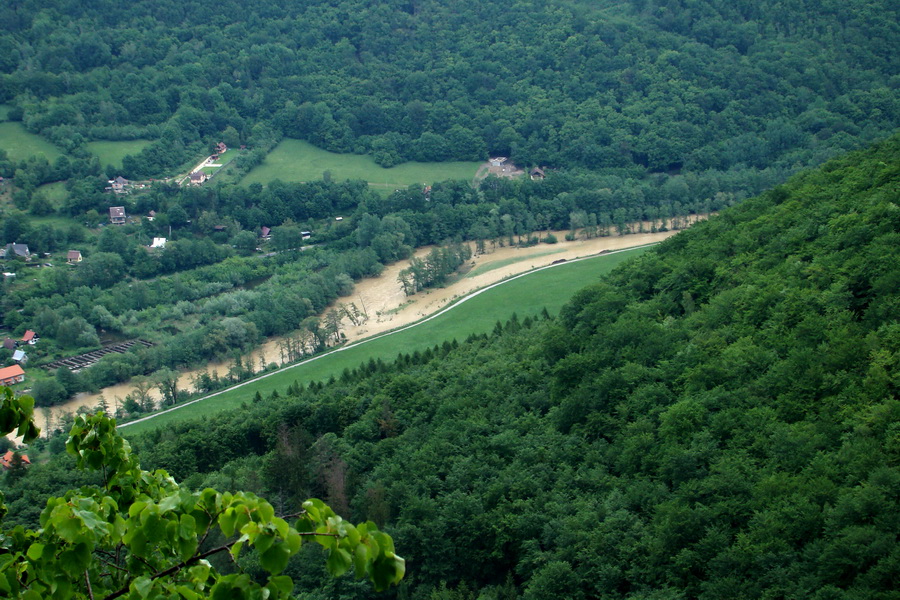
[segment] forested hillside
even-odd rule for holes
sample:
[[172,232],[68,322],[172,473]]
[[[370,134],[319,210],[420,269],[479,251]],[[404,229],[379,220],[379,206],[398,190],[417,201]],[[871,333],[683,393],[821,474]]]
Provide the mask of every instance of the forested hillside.
[[252,2],[204,0],[138,2],[51,0],[10,0],[0,10],[0,101],[13,104],[12,117],[76,155],[91,140],[152,139],[154,143],[124,163],[126,177],[155,176],[187,160],[202,142],[223,140],[230,146],[249,143],[262,152],[248,162],[259,161],[273,136],[298,137],[332,151],[370,153],[385,167],[404,161],[481,160],[489,154],[511,156],[523,166],[623,168],[636,173],[786,167],[816,163],[898,127],[896,40],[900,36],[897,4],[888,0],[804,3],[703,0],[570,2],[391,1],[372,4],[355,0]]
[[[409,565],[397,598],[867,598],[894,598],[898,587],[900,469],[896,427],[900,416],[900,268],[900,135],[872,148],[829,163],[682,233],[576,295],[555,320],[499,323],[493,334],[399,358],[395,364],[370,363],[330,384],[298,384],[252,401],[239,413],[173,427],[133,441],[145,462],[165,467],[190,485],[251,490],[266,494],[279,510],[290,511],[297,499],[319,494],[342,514],[384,525]],[[365,598],[365,587],[324,579],[309,555],[286,570],[310,598]],[[28,520],[63,464],[35,467],[8,494],[12,517]]]

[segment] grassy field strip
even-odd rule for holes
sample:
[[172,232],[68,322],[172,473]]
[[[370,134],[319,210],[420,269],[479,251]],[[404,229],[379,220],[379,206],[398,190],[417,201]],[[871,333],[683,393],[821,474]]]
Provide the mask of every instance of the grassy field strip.
[[384,168],[376,164],[372,158],[366,155],[340,154],[319,149],[305,141],[294,139],[285,139],[270,152],[262,164],[254,168],[241,181],[242,185],[257,183],[265,185],[276,179],[286,182],[301,182],[321,180],[326,170],[336,180],[364,180],[374,187],[402,188],[412,184],[427,183],[450,179],[471,180],[480,162],[406,163],[390,168]]
[[37,156],[44,155],[51,163],[64,154],[61,150],[45,139],[27,131],[21,123],[15,122],[1,122],[0,127],[0,148],[6,150],[9,158],[16,161],[24,160],[31,156]]
[[238,408],[258,391],[268,393],[273,389],[284,388],[296,380],[303,382],[326,380],[332,376],[339,376],[345,368],[353,369],[369,359],[394,360],[399,353],[425,349],[455,338],[460,341],[470,335],[489,332],[498,320],[505,321],[516,311],[520,319],[539,314],[544,307],[553,315],[564,305],[575,291],[593,282],[625,260],[642,252],[649,246],[641,246],[543,267],[512,277],[467,295],[436,313],[407,326],[345,346],[212,394],[121,425],[125,433],[136,433],[179,420],[201,417],[218,411]]
[[[503,261],[490,262],[480,265],[465,274],[465,278],[471,278],[496,269],[505,267],[507,265],[522,261],[521,257],[512,257]],[[534,259],[567,251],[567,248],[560,247],[555,249],[529,255],[529,259]]]
[[[106,168],[109,164],[116,168],[121,168],[122,164],[122,159],[127,155],[136,155],[152,142],[147,139],[131,140],[116,141],[102,140],[89,142],[85,145],[90,152],[98,157],[102,168]],[[107,173],[108,176],[114,177],[114,174]]]

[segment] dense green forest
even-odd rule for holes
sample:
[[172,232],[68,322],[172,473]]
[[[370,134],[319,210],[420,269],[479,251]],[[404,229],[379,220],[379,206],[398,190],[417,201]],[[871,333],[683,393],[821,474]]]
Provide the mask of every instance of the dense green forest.
[[[279,511],[290,511],[299,499],[316,494],[348,518],[373,520],[392,535],[409,568],[396,598],[868,598],[894,598],[898,587],[900,458],[897,434],[900,382],[900,207],[900,135],[825,165],[683,232],[578,293],[556,319],[499,322],[493,334],[445,344],[387,364],[372,362],[329,383],[300,383],[248,401],[242,410],[172,427],[132,440],[144,463],[164,467],[189,486],[249,490],[265,494]],[[33,523],[43,495],[78,481],[60,456],[7,483],[10,519]],[[303,553],[286,568],[306,598],[368,598],[366,586],[325,577],[316,555]],[[44,444],[60,451],[60,437]]]
[[698,1],[556,2],[391,1],[372,4],[352,0],[259,2],[204,0],[146,2],[11,0],[0,11],[0,101],[13,104],[12,117],[76,155],[90,140],[151,139],[156,142],[123,164],[127,177],[156,176],[188,159],[198,145],[222,139],[230,146],[247,143],[261,151],[274,134],[302,138],[330,151],[370,153],[385,167],[404,161],[481,160],[489,154],[511,156],[520,164],[664,172],[742,169],[816,163],[900,125],[896,93],[898,81],[894,52],[900,20],[896,3],[885,0],[819,3]]
[[[631,221],[651,220],[674,229],[686,215],[720,210],[773,186],[805,167],[886,135],[900,124],[895,46],[900,20],[895,2],[827,2],[812,9],[803,3],[700,0],[535,3],[299,1],[252,3],[204,0],[168,3],[59,0],[12,0],[0,6],[0,102],[6,123],[55,143],[62,156],[10,157],[0,143],[0,243],[24,243],[59,266],[61,252],[78,248],[86,260],[75,268],[38,270],[12,259],[3,268],[18,277],[0,282],[3,334],[17,337],[36,328],[44,338],[31,357],[35,366],[120,339],[148,338],[158,349],[105,359],[83,379],[64,373],[55,381],[38,376],[38,401],[45,404],[136,375],[247,352],[264,337],[306,328],[318,332],[315,316],[353,284],[420,246],[474,240],[478,248],[531,242],[547,229],[585,231],[585,235],[628,234]],[[415,185],[385,195],[356,180],[241,185],[240,180],[284,137],[300,138],[333,152],[370,154],[383,167],[406,161],[480,160],[502,154],[524,167],[543,166],[548,176],[541,181],[486,178],[477,190],[460,181],[437,182],[427,196]],[[130,195],[110,195],[108,180],[117,175],[140,179],[173,176],[207,153],[221,140],[238,153],[233,171],[198,189],[159,180]],[[88,143],[145,140],[143,151],[123,158],[121,167],[101,164]],[[117,231],[101,227],[111,204],[122,204],[133,222]],[[316,252],[301,258],[302,231],[312,231]],[[146,249],[160,235],[170,240],[165,249]],[[259,239],[263,227],[273,229],[270,243]]]

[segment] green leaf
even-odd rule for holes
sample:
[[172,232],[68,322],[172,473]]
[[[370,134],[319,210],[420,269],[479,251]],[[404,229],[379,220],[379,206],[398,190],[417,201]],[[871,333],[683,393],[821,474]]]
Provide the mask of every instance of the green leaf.
[[291,594],[294,586],[292,579],[288,576],[272,576],[269,580],[267,587],[272,588],[282,596],[287,596]]
[[153,582],[150,577],[142,576],[135,579],[132,585],[134,589],[139,595],[142,598],[147,598],[151,591],[152,590]]
[[340,576],[347,572],[351,565],[351,556],[346,550],[339,548],[333,548],[330,552],[326,562],[326,567],[329,573],[335,577]]
[[233,535],[235,529],[236,517],[235,513],[233,509],[228,509],[221,514],[218,519],[219,526],[221,529],[225,537],[229,537]]
[[276,544],[264,552],[260,553],[260,564],[264,569],[273,574],[277,574],[284,570],[290,557],[290,550],[283,544]]
[[31,560],[36,561],[40,559],[42,555],[44,547],[44,544],[36,543],[32,543],[27,552],[27,555]]

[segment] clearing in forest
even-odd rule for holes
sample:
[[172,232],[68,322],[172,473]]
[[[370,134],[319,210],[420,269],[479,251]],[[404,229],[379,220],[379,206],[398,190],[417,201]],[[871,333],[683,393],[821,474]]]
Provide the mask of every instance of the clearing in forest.
[[307,142],[295,139],[285,139],[267,156],[263,163],[252,170],[242,179],[242,184],[260,183],[264,185],[276,179],[286,182],[305,182],[323,179],[323,175],[328,172],[333,180],[365,180],[370,186],[388,191],[414,184],[428,184],[449,179],[471,181],[481,163],[475,162],[451,162],[429,163],[408,162],[391,168],[380,167],[369,155],[342,154],[334,153],[317,148]]
[[1,122],[0,127],[0,148],[6,151],[9,158],[16,161],[24,160],[31,156],[45,156],[51,163],[64,154],[63,151],[44,138],[27,131],[21,123],[15,122]]
[[[135,140],[115,141],[104,140],[88,142],[86,145],[87,149],[99,159],[101,168],[106,168],[109,164],[116,168],[121,168],[123,158],[127,155],[136,155],[152,142],[150,140],[142,139]],[[112,177],[114,174],[107,174]]]

